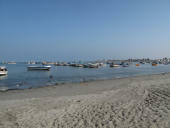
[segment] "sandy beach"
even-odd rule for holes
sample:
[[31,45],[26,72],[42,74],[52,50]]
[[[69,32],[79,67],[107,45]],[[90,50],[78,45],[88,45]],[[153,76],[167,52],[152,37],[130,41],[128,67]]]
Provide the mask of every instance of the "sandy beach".
[[70,84],[57,85],[34,89],[19,90],[15,90],[4,92],[0,92],[0,128],[170,128],[170,73],[164,74],[141,76],[108,80],[96,81],[80,83]]

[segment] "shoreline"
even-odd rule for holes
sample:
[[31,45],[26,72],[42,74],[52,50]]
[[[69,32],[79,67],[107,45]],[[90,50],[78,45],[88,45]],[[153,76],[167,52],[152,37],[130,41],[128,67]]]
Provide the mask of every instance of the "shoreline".
[[[101,80],[88,81],[82,82],[70,83],[66,83],[55,85],[44,86],[36,88],[20,89],[15,89],[4,91],[0,91],[0,101],[3,100],[23,99],[35,98],[48,97],[56,97],[71,96],[82,95],[86,95],[95,93],[99,93],[103,91],[107,91],[113,88],[113,86],[117,88],[120,88],[118,87],[121,82],[124,84],[126,80],[128,84],[129,80],[131,82],[135,81],[137,79],[148,79],[154,77],[164,76],[166,75],[170,76],[170,73],[158,73],[160,74],[143,75],[126,77],[122,78],[117,78]],[[82,91],[83,89],[88,90],[86,91]],[[42,94],[38,93],[36,92],[42,92]],[[107,86],[102,86],[105,85],[105,82]],[[114,83],[114,85],[111,84]],[[103,84],[101,84],[102,82]],[[109,82],[109,86],[108,84]]]
[[0,127],[11,128],[19,128],[17,127],[25,128],[38,127],[42,128],[44,127],[48,128],[63,127],[65,128],[70,127],[81,128],[92,127],[101,128],[105,127],[112,128],[130,128],[152,127],[159,128],[170,128],[170,73],[162,73],[160,74],[148,75],[131,77],[125,78],[120,78],[108,80],[104,80],[94,81],[72,84],[65,84],[58,86],[51,86],[39,88],[23,90],[16,90],[4,92],[0,92]]
[[[141,74],[143,75],[140,74],[132,76],[123,77],[119,77],[115,78],[116,77],[103,79],[90,80],[86,80],[78,82],[69,82],[57,83],[53,85],[49,85],[36,87],[24,88],[17,88],[19,89],[15,88],[13,88],[9,89],[11,88],[8,89],[7,87],[0,87],[0,93],[14,91],[20,91],[29,90],[36,89],[45,88],[59,86],[73,84],[90,83],[89,82],[105,81],[109,80],[124,79],[131,78],[140,77],[149,76],[156,75],[160,75],[164,74],[162,75],[170,74],[170,72],[161,72],[163,73],[148,74],[143,74],[145,75]],[[4,90],[2,89],[4,88]]]

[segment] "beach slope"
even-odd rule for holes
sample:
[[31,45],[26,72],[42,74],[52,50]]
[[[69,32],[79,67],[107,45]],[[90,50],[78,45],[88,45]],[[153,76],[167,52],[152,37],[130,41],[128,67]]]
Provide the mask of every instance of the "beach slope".
[[100,81],[87,82],[83,83],[60,85],[54,86],[35,89],[19,90],[10,91],[6,92],[0,92],[0,128],[72,128],[140,128],[170,128],[170,74],[161,74],[157,75],[151,75],[117,79]]

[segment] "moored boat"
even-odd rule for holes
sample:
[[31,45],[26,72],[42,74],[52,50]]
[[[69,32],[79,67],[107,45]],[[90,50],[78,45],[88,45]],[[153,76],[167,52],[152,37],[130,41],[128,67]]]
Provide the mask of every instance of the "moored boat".
[[121,64],[122,66],[123,67],[129,67],[129,63],[125,62],[127,63],[123,63]]
[[16,62],[8,62],[8,64],[16,64]]
[[136,64],[136,66],[140,66],[140,64]]
[[7,68],[3,66],[0,66],[0,76],[5,75],[9,74],[8,73]]
[[140,64],[146,64],[146,62],[141,61]]
[[56,62],[55,64],[54,62],[54,66],[63,66],[63,64],[61,63]]
[[30,70],[50,70],[51,68],[52,67],[48,65],[45,65],[41,66],[28,66],[27,69]]
[[112,63],[111,65],[110,63],[110,67],[121,67],[119,66],[121,65]]
[[87,64],[83,64],[83,68],[89,68],[89,65]]
[[125,64],[123,65],[121,66],[123,67],[129,67],[129,65]]
[[83,64],[76,64],[75,68],[76,67],[83,67]]
[[99,68],[99,67],[98,63],[94,63],[93,65],[93,63],[89,63],[88,66],[90,68]]
[[152,62],[152,66],[157,66],[159,64],[156,62]]
[[159,64],[155,63],[152,63],[152,66],[157,66]]

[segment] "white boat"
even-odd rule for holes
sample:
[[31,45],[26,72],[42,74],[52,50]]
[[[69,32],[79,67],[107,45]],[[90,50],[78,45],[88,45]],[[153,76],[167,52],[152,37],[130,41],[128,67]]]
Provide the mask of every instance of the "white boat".
[[129,64],[123,64],[122,67],[129,67]]
[[122,67],[129,67],[130,64],[127,62],[123,62],[121,63]]
[[8,73],[7,68],[4,66],[0,66],[0,76],[5,75],[9,74]]
[[119,66],[121,65],[112,63],[111,65],[110,63],[110,67],[121,67]]
[[16,64],[16,62],[15,62],[11,61],[13,62],[8,62],[8,64]]
[[99,68],[99,64],[97,63],[89,63],[88,66],[90,68]]
[[48,65],[45,65],[41,66],[28,66],[27,69],[30,70],[50,70],[51,68],[52,67]]
[[29,61],[31,62],[28,62],[28,64],[32,64],[33,65],[37,63],[33,61]]

